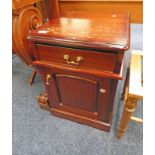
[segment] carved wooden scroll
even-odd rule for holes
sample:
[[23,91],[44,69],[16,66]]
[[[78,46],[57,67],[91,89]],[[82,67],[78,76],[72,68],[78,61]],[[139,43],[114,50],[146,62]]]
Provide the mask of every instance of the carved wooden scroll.
[[32,5],[17,10],[13,10],[12,21],[12,38],[13,50],[18,56],[25,64],[30,65],[32,64],[33,56],[30,51],[31,49],[30,45],[31,46],[28,42],[26,38],[29,31],[31,31],[37,28],[41,25],[42,25],[42,20],[43,22],[42,16],[40,12],[37,8]]

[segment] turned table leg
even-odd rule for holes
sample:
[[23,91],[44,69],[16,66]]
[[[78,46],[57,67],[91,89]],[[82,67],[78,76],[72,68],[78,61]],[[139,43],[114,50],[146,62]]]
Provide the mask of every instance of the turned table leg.
[[128,88],[129,82],[129,67],[127,70],[126,78],[124,84],[124,86],[122,94],[122,100],[126,100],[126,92]]
[[124,108],[122,116],[119,127],[117,133],[117,138],[121,139],[124,135],[125,132],[128,125],[129,120],[130,121],[132,114],[135,110],[137,105],[137,99],[135,98],[128,97],[124,106]]

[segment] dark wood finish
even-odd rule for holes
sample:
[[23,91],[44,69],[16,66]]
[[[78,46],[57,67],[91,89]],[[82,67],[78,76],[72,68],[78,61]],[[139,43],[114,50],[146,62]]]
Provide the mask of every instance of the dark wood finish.
[[102,50],[106,50],[116,52],[118,51],[116,50],[123,51],[129,48],[129,15],[127,14],[100,14],[100,16],[97,14],[86,13],[80,12],[70,12],[72,13],[67,13],[60,17],[61,18],[56,18],[44,24],[45,25],[40,27],[34,31],[33,31],[30,38],[37,41],[46,42],[54,44],[74,47],[87,49]]
[[[113,14],[100,15],[100,17],[93,15],[78,13],[67,13],[67,16],[55,18],[29,34],[27,39],[32,43],[34,57],[33,64],[42,78],[48,96],[51,113],[56,116],[68,119],[100,129],[105,131],[109,131],[111,126],[113,106],[118,80],[122,78],[122,65],[124,53],[129,47],[129,15]],[[69,55],[69,59],[65,59],[64,55]],[[78,61],[77,56],[84,58]]]
[[[99,52],[87,50],[78,49],[70,48],[65,48],[56,46],[52,46],[52,52],[51,50],[51,46],[43,45],[39,45],[39,44],[37,45],[39,57],[36,59],[43,61],[55,63],[60,63],[58,64],[64,65],[73,66],[73,64],[68,64],[66,60],[63,58],[66,54],[70,56],[69,59],[69,61],[77,61],[75,60],[78,56],[82,56],[83,60],[82,59],[80,63],[79,61],[78,67],[83,68],[94,69],[103,70],[111,72],[115,72],[114,71],[116,60],[116,54],[112,53],[103,52]],[[76,63],[74,66],[77,67]],[[99,61],[96,61],[97,60]]]
[[111,79],[115,79],[119,80],[123,78],[122,77],[123,66],[122,64],[121,71],[118,75],[118,73],[105,72],[105,71],[90,69],[86,68],[82,68],[82,69],[78,67],[73,66],[71,67],[67,66],[59,65],[52,63],[47,63],[43,61],[34,61],[33,65],[34,64],[36,66],[40,66],[44,67],[42,66],[49,68],[54,68],[66,70],[79,73],[80,74],[85,74],[83,73],[90,75],[98,76],[101,77],[105,77],[109,78],[110,77]]
[[59,16],[60,15],[59,6],[59,1],[57,0],[45,0],[46,6],[47,6],[46,9],[47,7],[47,12],[49,19],[51,19]]

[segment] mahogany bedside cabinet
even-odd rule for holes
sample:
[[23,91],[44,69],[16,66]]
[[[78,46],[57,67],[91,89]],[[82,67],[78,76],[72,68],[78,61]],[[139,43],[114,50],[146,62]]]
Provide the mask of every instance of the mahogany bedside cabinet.
[[28,37],[27,37],[31,45],[34,57],[33,64],[36,69],[41,76],[45,87],[46,93],[42,94],[38,97],[39,104],[43,108],[49,109],[53,115],[71,120],[83,124],[106,131],[109,131],[111,126],[114,101],[118,80],[122,79],[123,63],[124,52],[129,48],[130,37],[129,20],[129,14],[103,14],[99,16],[79,13],[76,14],[71,12],[51,20],[35,30],[29,33]]

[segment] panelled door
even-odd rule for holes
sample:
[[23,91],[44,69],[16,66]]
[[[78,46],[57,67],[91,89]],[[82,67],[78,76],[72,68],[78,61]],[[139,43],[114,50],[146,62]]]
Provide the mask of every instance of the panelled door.
[[41,71],[42,78],[45,83],[46,90],[48,93],[51,106],[51,108],[53,108],[65,111],[84,116],[89,117],[100,120],[104,120],[106,116],[106,112],[108,107],[109,96],[111,85],[111,81],[110,79],[102,78],[81,74],[74,72],[66,71],[58,69],[45,69]]

